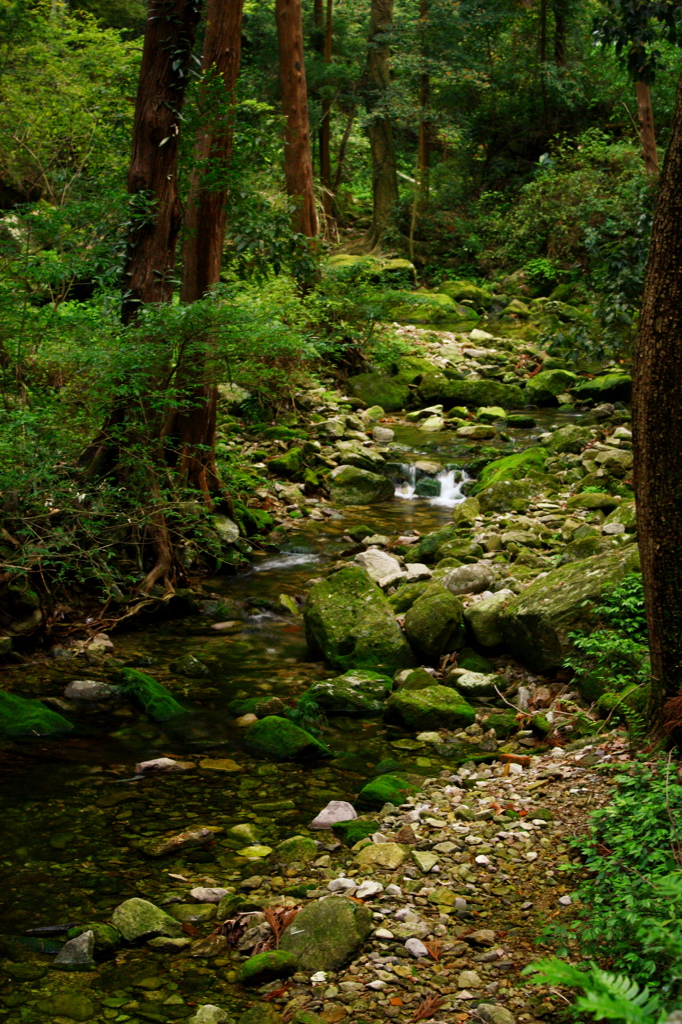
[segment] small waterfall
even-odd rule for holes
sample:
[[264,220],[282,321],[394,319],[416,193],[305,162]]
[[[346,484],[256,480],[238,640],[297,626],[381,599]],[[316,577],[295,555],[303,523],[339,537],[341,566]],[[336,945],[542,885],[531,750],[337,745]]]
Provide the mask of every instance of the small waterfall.
[[[428,501],[431,505],[446,507],[453,507],[463,501],[466,496],[463,492],[464,485],[470,479],[467,473],[462,469],[443,470],[434,477],[429,477],[425,474],[419,476],[414,465],[404,463],[401,467],[400,480],[396,485],[395,496],[402,499],[411,499],[415,498]],[[417,479],[429,479],[438,481],[440,485],[440,493],[435,496],[421,496],[416,493]]]

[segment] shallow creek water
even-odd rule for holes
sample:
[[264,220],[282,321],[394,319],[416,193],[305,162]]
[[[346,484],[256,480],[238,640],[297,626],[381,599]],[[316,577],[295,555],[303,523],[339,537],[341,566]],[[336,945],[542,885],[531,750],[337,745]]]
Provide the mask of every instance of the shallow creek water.
[[[235,698],[262,694],[291,698],[334,671],[309,658],[300,617],[280,616],[258,605],[259,600],[274,602],[280,594],[300,595],[328,561],[338,558],[345,529],[359,521],[391,537],[413,528],[426,533],[451,521],[451,503],[404,496],[382,505],[344,510],[341,518],[305,522],[280,554],[260,556],[245,577],[204,581],[204,589],[220,597],[246,602],[250,613],[237,632],[214,631],[211,618],[201,617],[154,624],[130,633],[113,635],[116,656],[149,672],[188,705],[188,715],[159,725],[126,704],[73,713],[76,729],[68,737],[0,746],[0,956],[32,927],[107,919],[119,903],[135,894],[159,903],[190,888],[168,874],[206,877],[223,886],[259,869],[257,860],[251,867],[238,852],[245,844],[226,831],[236,823],[251,822],[259,827],[262,841],[271,846],[300,831],[329,799],[353,799],[368,777],[395,767],[433,777],[444,767],[432,748],[408,742],[402,731],[379,722],[335,717],[324,730],[324,739],[337,755],[329,762],[307,768],[259,761],[247,753],[226,705]],[[38,658],[7,673],[2,686],[23,695],[59,695],[72,678],[101,678],[95,667],[79,662]],[[415,428],[395,424],[397,449],[390,458],[407,463],[426,458],[463,469],[474,451],[446,433],[427,435]],[[138,846],[156,836],[203,826],[217,829],[212,846],[150,861],[141,854]],[[137,761],[165,755],[194,763],[194,770],[140,778],[133,769]],[[211,678],[188,680],[173,674],[171,664],[190,653],[210,667]],[[514,444],[530,444],[547,425],[567,422],[567,417],[540,411],[533,431],[510,431]],[[229,758],[239,769],[228,772],[201,762]],[[511,446],[503,440],[500,455]]]

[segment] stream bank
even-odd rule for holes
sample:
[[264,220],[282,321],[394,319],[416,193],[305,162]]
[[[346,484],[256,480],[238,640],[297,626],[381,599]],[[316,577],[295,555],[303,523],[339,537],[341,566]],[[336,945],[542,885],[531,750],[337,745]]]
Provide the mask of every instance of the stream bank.
[[[2,915],[3,1019],[144,1021],[190,1019],[197,1004],[215,1002],[236,1017],[255,1001],[253,1024],[284,1009],[291,1019],[337,1021],[411,1019],[427,991],[447,990],[443,1013],[467,1014],[479,1004],[499,1007],[489,1024],[510,1024],[503,1010],[528,1021],[552,1013],[505,983],[534,952],[524,948],[549,914],[565,912],[552,858],[569,856],[556,847],[607,789],[605,781],[621,748],[591,738],[603,725],[602,692],[576,694],[562,668],[568,631],[586,621],[604,586],[634,565],[634,510],[628,483],[628,409],[613,402],[544,405],[519,413],[461,398],[474,381],[488,387],[487,367],[503,378],[520,357],[518,346],[472,350],[470,339],[445,331],[414,338],[433,371],[414,365],[412,419],[371,413],[366,400],[330,394],[309,396],[316,435],[302,454],[330,473],[330,497],[306,494],[305,481],[277,482],[257,499],[280,520],[249,574],[235,581],[205,578],[197,592],[201,615],[62,649],[7,671],[12,691],[46,700],[76,726],[66,737],[4,746],[0,755],[6,847],[1,876],[10,905]],[[411,637],[419,690],[391,671],[378,711],[349,715],[347,707],[327,706],[316,725],[333,756],[307,765],[260,758],[249,747],[246,716],[285,718],[308,689],[345,669],[321,646],[317,657],[309,650],[302,607],[339,571],[363,574],[357,558],[375,551],[398,564],[394,580],[368,575],[367,589],[395,630],[421,602],[445,597],[458,622],[444,645],[415,631]],[[269,939],[264,908],[318,906],[330,883],[349,872],[384,886],[361,901],[373,914],[357,927],[371,944],[353,951],[346,974],[333,968],[319,985],[300,975],[270,1005],[263,997],[284,986],[289,969],[263,987],[238,983],[248,946],[235,950],[214,928],[247,912],[258,943]],[[26,933],[42,925],[105,923],[125,901],[140,897],[176,914],[184,946],[106,948],[94,929],[99,968],[68,976],[50,969],[58,938]],[[369,781],[388,775],[403,781],[397,797],[356,808],[377,824],[364,848],[394,855],[386,866],[308,824],[330,800],[355,804]],[[63,690],[80,678],[115,687],[121,665],[149,673],[186,704],[188,714],[157,723],[113,691],[75,702]],[[488,692],[471,699],[472,718],[444,723],[439,705],[426,707],[418,728],[382,712],[396,696],[436,689],[461,694],[463,674],[488,678]],[[391,486],[392,500],[355,506],[333,475],[344,466]],[[198,888],[228,889],[222,911],[187,894]],[[149,774],[135,765],[168,756],[185,767]],[[404,944],[412,938],[434,947],[415,959]],[[486,586],[453,586],[473,568]],[[536,601],[544,607],[553,602],[539,633]],[[438,376],[456,355],[457,377]],[[148,853],[177,835],[161,858]],[[422,566],[423,578],[408,582],[410,566]],[[468,935],[493,930],[478,946]],[[259,698],[252,710],[230,704]],[[535,615],[536,633],[528,639],[526,625]],[[299,441],[281,441],[288,455]],[[433,493],[416,493],[421,479]]]

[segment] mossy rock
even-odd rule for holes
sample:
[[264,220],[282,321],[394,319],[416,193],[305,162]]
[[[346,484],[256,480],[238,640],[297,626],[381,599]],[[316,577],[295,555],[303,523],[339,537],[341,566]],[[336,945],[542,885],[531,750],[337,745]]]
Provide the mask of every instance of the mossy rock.
[[493,461],[487,464],[480,474],[477,482],[472,491],[474,496],[485,488],[503,482],[514,481],[527,478],[532,474],[543,470],[547,457],[546,451],[542,446],[529,447],[523,451]]
[[485,729],[494,728],[497,739],[505,739],[519,730],[520,725],[517,712],[512,709],[504,709],[502,710],[493,710],[486,714],[484,724]]
[[632,379],[630,375],[616,372],[596,377],[592,380],[582,382],[572,389],[573,395],[580,400],[588,399],[597,402],[631,401],[632,395]]
[[603,525],[606,526],[614,523],[624,525],[626,533],[635,533],[637,528],[636,509],[634,501],[623,501],[621,505],[608,515],[605,520]]
[[398,690],[420,690],[434,685],[434,678],[426,669],[421,666],[412,670],[405,670],[396,677]]
[[387,802],[399,806],[410,796],[415,792],[415,786],[404,778],[394,773],[388,773],[379,776],[366,784],[356,798],[357,805],[361,807],[382,808]]
[[546,449],[550,452],[555,454],[568,453],[579,454],[592,438],[592,433],[589,427],[581,427],[576,424],[570,424],[555,430],[545,444]]
[[408,562],[431,564],[438,561],[440,548],[446,543],[458,537],[457,525],[450,525],[421,537],[419,542],[410,552],[407,557]]
[[362,568],[349,567],[340,570],[312,587],[309,591],[304,610],[306,637],[312,652],[343,671],[355,668],[369,669],[392,675],[396,670],[414,665],[414,657],[395,619],[390,605],[380,589]]
[[480,504],[478,500],[475,496],[471,495],[453,509],[453,522],[456,527],[473,526],[476,520],[481,515]]
[[533,416],[522,414],[510,414],[507,418],[507,427],[518,429],[533,429],[536,425],[536,421]]
[[532,405],[556,404],[556,396],[568,391],[579,379],[575,373],[562,369],[546,369],[527,380],[525,389],[528,403]]
[[259,718],[263,718],[276,712],[274,708],[278,711],[284,711],[286,707],[282,701],[278,698],[262,696],[253,698],[235,699],[228,704],[228,709],[233,716],[240,717],[249,714],[254,714]]
[[491,308],[494,302],[494,297],[487,291],[483,288],[471,282],[464,280],[450,280],[442,283],[438,288],[438,293],[444,294],[448,296],[456,302],[460,302],[464,300],[472,301],[477,309],[483,310],[487,310]]
[[301,696],[301,700],[310,699],[328,713],[347,714],[377,715],[382,713],[385,699],[389,696],[393,689],[392,679],[388,676],[367,670],[353,669],[338,678],[316,682]]
[[[385,299],[388,318],[401,322],[430,323],[436,323],[443,320],[454,320],[460,318],[461,312],[456,303],[447,295],[435,293],[415,292],[394,292],[385,294]],[[468,311],[478,320],[475,311]]]
[[318,856],[319,852],[315,841],[308,837],[298,835],[289,838],[278,844],[272,855],[272,860],[279,864],[290,865],[294,863],[309,864]]
[[70,731],[74,727],[67,719],[48,708],[41,701],[30,698],[22,698],[17,695],[0,692],[0,735],[13,737],[30,736],[48,736]]
[[414,356],[403,356],[391,367],[394,379],[405,385],[413,384],[420,381],[425,374],[434,371],[434,364],[426,359]]
[[399,724],[415,731],[462,728],[469,726],[475,721],[475,710],[456,690],[443,686],[435,685],[422,690],[412,691],[399,690],[393,693],[386,703],[385,717],[387,721]]
[[254,754],[267,757],[277,761],[298,761],[331,756],[331,751],[314,737],[285,718],[271,715],[259,720],[247,729],[245,737],[245,745]]
[[419,497],[438,497],[441,493],[441,481],[433,477],[425,476],[418,480],[415,486],[415,495]]
[[546,576],[536,580],[522,593],[509,601],[502,610],[498,621],[505,645],[515,658],[534,671],[543,672],[561,666],[571,647],[568,633],[593,626],[604,588],[618,583],[624,576],[638,568],[638,552],[631,546],[624,550],[604,555],[598,555],[551,570]]
[[346,846],[351,847],[379,830],[379,822],[373,819],[366,819],[359,818],[351,820],[335,823],[332,827],[333,834]]
[[389,604],[396,615],[404,614],[424,592],[429,585],[429,581],[422,581],[414,583],[402,585],[392,594],[388,598]]
[[263,952],[251,957],[239,967],[238,980],[245,985],[259,985],[272,980],[291,976],[298,968],[298,960],[296,956],[280,949]]
[[419,655],[428,661],[435,661],[445,654],[457,649],[463,643],[464,637],[463,606],[461,601],[441,586],[436,590],[432,588],[415,602],[405,615],[404,629],[411,646]]
[[452,380],[439,371],[424,376],[418,388],[418,397],[423,407],[439,403],[449,410],[455,406],[465,406],[471,408],[477,408],[483,406],[499,406],[505,409],[523,408],[527,399],[519,386],[508,384],[504,384],[489,380]]
[[465,648],[460,651],[457,660],[457,667],[470,672],[489,674],[494,672],[495,668],[493,664],[489,659],[469,648]]
[[293,923],[284,931],[280,943],[280,950],[293,954],[298,961],[300,969],[309,973],[319,971],[336,971],[343,967],[357,955],[370,934],[372,928],[373,916],[370,908],[343,898],[335,898],[316,901],[307,905],[296,917]]
[[483,487],[478,493],[482,512],[508,512],[512,511],[523,512],[527,510],[530,497],[546,489],[539,480],[526,478],[517,480],[505,480]]
[[374,373],[364,373],[348,378],[346,385],[348,393],[364,402],[368,406],[380,406],[387,412],[393,412],[403,409],[409,400],[410,394],[407,384],[397,378],[392,378]]
[[77,937],[87,931],[92,931],[95,939],[95,953],[104,956],[114,952],[121,946],[121,936],[117,929],[100,922],[91,922],[84,925],[69,929],[66,935],[67,940]]
[[332,476],[330,491],[331,500],[336,505],[363,505],[386,501],[394,496],[394,485],[386,477],[359,467],[348,465],[342,465]]
[[303,463],[303,451],[299,448],[295,447],[288,450],[287,452],[268,460],[267,464],[267,468],[276,475],[288,478],[293,478],[300,474]]

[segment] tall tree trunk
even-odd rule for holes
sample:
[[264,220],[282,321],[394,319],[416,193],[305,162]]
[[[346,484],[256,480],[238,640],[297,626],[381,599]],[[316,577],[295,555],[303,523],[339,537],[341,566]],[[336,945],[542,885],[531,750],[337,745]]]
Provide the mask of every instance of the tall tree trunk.
[[538,44],[540,73],[540,81],[544,124],[546,128],[548,124],[549,109],[547,93],[546,71],[547,47],[547,0],[540,0],[539,29],[539,40]]
[[567,21],[566,0],[554,0],[553,9],[555,27],[554,36],[554,61],[557,66],[561,67],[565,67],[567,62],[567,50],[566,46],[567,32]]
[[659,168],[650,89],[649,85],[641,80],[635,83],[640,129],[640,134],[643,151],[643,157],[645,169],[648,174],[658,174]]
[[[331,157],[331,120],[332,98],[329,91],[330,86],[327,82],[322,96],[321,111],[321,117],[319,131],[320,179],[323,189],[323,208],[328,230],[333,227],[334,218],[333,214],[334,204]],[[323,57],[325,65],[329,67],[332,61],[333,26],[333,0],[327,0],[323,45]]]
[[[203,0],[149,0],[133,127],[133,145],[128,177],[131,210],[123,282],[122,320],[126,325],[136,317],[144,304],[168,303],[172,297],[175,250],[181,223],[181,209],[177,192],[177,161],[181,114],[188,78],[190,60]],[[146,593],[162,578],[167,590],[171,590],[172,548],[162,504],[158,471],[153,464],[160,461],[159,415],[144,396],[137,405],[118,399],[101,432],[82,456],[90,475],[112,471],[126,480],[131,467],[125,456],[129,448],[144,447],[148,457],[144,480],[139,485],[151,501],[147,534],[156,562],[140,587]]]
[[[198,132],[195,150],[195,166],[190,179],[189,197],[186,208],[181,289],[181,301],[190,303],[205,296],[220,279],[227,214],[224,175],[231,156],[233,123],[234,93],[239,73],[243,0],[208,0],[202,63],[203,82],[199,97],[200,112],[207,125]],[[175,456],[179,484],[201,490],[207,503],[220,486],[215,460],[215,439],[217,387],[210,379],[210,338],[201,338],[191,355],[179,366],[177,384],[184,394],[181,405],[168,417],[163,434]],[[216,92],[217,82],[222,87]]]
[[363,243],[365,249],[371,251],[378,248],[393,223],[395,210],[399,197],[397,179],[397,165],[392,123],[388,106],[388,93],[390,82],[390,54],[389,35],[392,27],[393,11],[393,0],[372,0],[371,6],[365,100],[368,117],[368,132],[371,150],[373,194],[373,219],[371,228]]
[[639,545],[646,601],[653,683],[651,711],[654,721],[660,721],[666,700],[679,695],[682,684],[682,125],[682,82],[681,78],[671,135],[660,180],[634,364],[633,411],[633,438]]
[[300,200],[293,217],[295,230],[312,238],[319,232],[315,204],[308,110],[308,102],[304,60],[302,17],[300,0],[275,0],[279,61],[279,72],[283,111],[286,120],[284,153],[285,175],[288,194]]
[[202,6],[199,0],[150,0],[143,49],[135,111],[132,154],[128,175],[128,191],[131,197],[131,214],[124,274],[123,322],[128,323],[133,319],[142,304],[169,302],[172,296],[175,249],[182,220],[177,190],[177,161],[181,111],[188,79],[189,61]]
[[[418,153],[420,204],[428,202],[431,152],[430,102],[431,84],[428,70],[422,69],[419,84],[419,105],[420,109]],[[420,6],[421,28],[421,38],[420,42],[422,63],[426,60],[428,49],[425,36],[428,25],[429,9],[429,0],[421,0]]]

